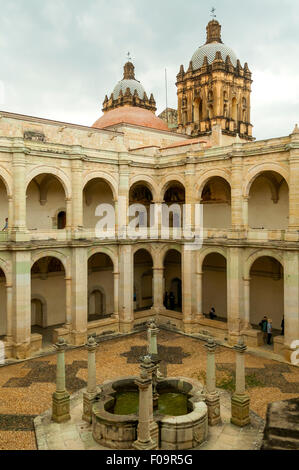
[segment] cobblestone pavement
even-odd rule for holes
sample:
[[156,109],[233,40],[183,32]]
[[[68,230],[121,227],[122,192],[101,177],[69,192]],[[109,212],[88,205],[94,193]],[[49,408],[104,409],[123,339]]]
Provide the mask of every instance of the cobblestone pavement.
[[[33,418],[51,407],[52,394],[55,390],[56,355],[44,357],[0,368],[0,450],[19,449],[37,449],[33,429]],[[268,403],[299,396],[299,368],[246,353],[246,364],[247,386],[251,399],[251,409],[264,419]],[[204,381],[206,365],[206,350],[202,341],[174,333],[161,331],[158,337],[161,358],[167,366],[169,376],[185,376]],[[98,383],[121,376],[138,375],[138,358],[146,352],[146,332],[99,343],[97,353],[97,377]],[[86,386],[87,372],[87,353],[83,348],[66,351],[67,389],[71,394]],[[235,354],[233,350],[219,346],[216,353],[217,371],[217,386],[229,392],[233,390],[234,384]]]

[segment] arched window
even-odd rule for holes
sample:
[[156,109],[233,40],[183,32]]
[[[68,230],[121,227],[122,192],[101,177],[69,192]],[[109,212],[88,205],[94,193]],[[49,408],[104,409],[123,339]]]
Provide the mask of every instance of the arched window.
[[66,225],[66,212],[64,211],[62,211],[58,213],[57,218],[57,228],[60,230],[65,229]]

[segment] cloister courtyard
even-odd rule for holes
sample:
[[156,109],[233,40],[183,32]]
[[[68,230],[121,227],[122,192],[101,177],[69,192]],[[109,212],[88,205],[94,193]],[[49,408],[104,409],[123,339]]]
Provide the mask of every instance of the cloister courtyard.
[[[0,450],[35,450],[36,446],[33,421],[36,416],[51,408],[52,394],[55,390],[56,370],[56,353],[26,361],[4,366],[0,370]],[[268,403],[298,397],[299,381],[299,368],[286,363],[260,357],[252,353],[246,353],[246,380],[247,390],[251,400],[250,409],[262,418],[265,418]],[[147,342],[146,331],[107,340],[99,340],[96,358],[98,384],[110,379],[121,376],[138,375],[140,356],[146,352]],[[168,376],[181,376],[195,378],[204,383],[206,366],[206,352],[205,343],[199,339],[161,329],[158,335],[158,339],[160,359],[167,364]],[[87,376],[87,351],[82,347],[66,351],[66,380],[67,390],[72,394],[86,386]],[[235,352],[228,347],[218,346],[216,353],[217,375],[217,387],[230,393],[234,392]]]

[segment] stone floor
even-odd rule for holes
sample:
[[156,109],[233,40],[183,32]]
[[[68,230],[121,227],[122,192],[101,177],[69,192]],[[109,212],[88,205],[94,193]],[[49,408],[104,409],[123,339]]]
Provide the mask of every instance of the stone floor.
[[[49,410],[34,420],[35,428],[36,432],[37,446],[39,450],[103,450],[108,449],[95,442],[92,436],[92,427],[82,420],[82,391],[74,395],[71,401],[71,419],[68,423],[56,424],[51,421],[51,410]],[[231,410],[230,409],[230,395],[226,392],[220,391],[221,401],[221,410],[222,424],[209,428],[209,437],[207,442],[193,450],[259,450],[263,439],[264,421],[259,417],[255,413],[251,412],[251,424],[243,428],[239,428],[230,423]]]
[[[55,389],[56,355],[49,355],[28,361],[0,367],[0,450],[18,449],[36,449],[33,419],[50,408],[52,396]],[[282,362],[277,362],[266,357],[259,357],[255,354],[248,353],[245,358],[248,392],[251,398],[251,409],[264,420],[268,403],[298,397],[299,393],[299,368]],[[183,376],[197,379],[202,382],[205,378],[206,356],[205,343],[198,339],[162,330],[158,336],[161,357],[167,364],[168,376]],[[120,376],[135,375],[138,369],[138,359],[146,350],[146,332],[136,334],[107,341],[101,341],[96,354],[98,383]],[[66,357],[67,389],[73,394],[86,386],[87,372],[87,353],[83,348],[67,350]],[[228,393],[232,392],[234,386],[235,352],[228,348],[219,346],[216,353],[217,371],[217,386]]]

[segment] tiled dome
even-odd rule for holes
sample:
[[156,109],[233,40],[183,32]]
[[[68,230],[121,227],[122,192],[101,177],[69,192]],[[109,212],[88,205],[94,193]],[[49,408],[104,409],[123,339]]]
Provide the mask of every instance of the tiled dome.
[[237,58],[233,50],[224,44],[220,43],[209,43],[199,47],[193,55],[191,60],[193,64],[193,70],[197,70],[201,68],[203,64],[205,55],[206,56],[210,65],[214,60],[217,52],[220,52],[222,57],[223,61],[225,61],[227,56],[229,56],[232,63],[235,68],[237,64]]
[[118,99],[120,91],[121,89],[124,95],[127,89],[128,87],[133,95],[136,89],[140,99],[143,99],[145,91],[143,87],[139,81],[132,79],[124,79],[119,82],[118,82],[113,91],[113,95],[114,99]]
[[96,128],[101,129],[113,126],[120,124],[127,124],[155,129],[165,131],[169,131],[167,124],[163,120],[159,118],[152,112],[146,109],[143,109],[139,107],[127,106],[123,106],[109,111],[105,113],[101,118],[96,121],[92,127]]

